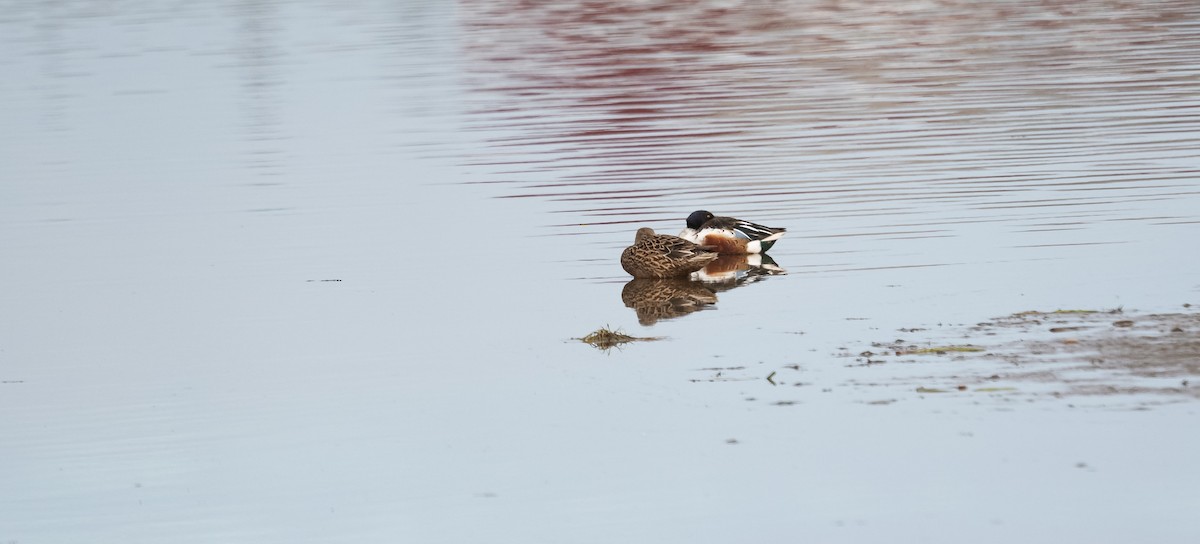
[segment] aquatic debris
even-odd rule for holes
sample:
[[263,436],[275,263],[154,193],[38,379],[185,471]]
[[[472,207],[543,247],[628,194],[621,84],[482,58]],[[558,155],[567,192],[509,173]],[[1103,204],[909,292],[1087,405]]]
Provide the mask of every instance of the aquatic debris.
[[1049,332],[1054,333],[1071,332],[1085,330],[1089,328],[1085,326],[1068,326],[1066,327],[1053,327],[1049,329]]
[[951,345],[949,346],[943,346],[923,348],[909,348],[898,351],[896,355],[913,355],[934,354],[941,355],[949,353],[958,353],[979,352],[986,351],[981,347],[970,345]]
[[1124,313],[1123,305],[1119,307],[1107,310],[1075,309],[1057,309],[1049,312],[1033,310],[1018,312],[1011,315],[1010,317],[1023,318],[1030,317],[1067,316],[1084,316],[1096,314],[1108,314],[1115,315]]
[[710,383],[715,382],[748,381],[759,379],[754,377],[727,374],[728,371],[738,371],[745,370],[745,366],[735,366],[733,367],[714,367],[697,369],[698,371],[713,372],[716,373],[706,378],[698,378],[688,380],[693,383],[706,382]]
[[1065,310],[1061,309],[1059,309],[1048,312],[1033,310],[1018,312],[1013,314],[1013,316],[1035,316],[1059,314],[1089,314],[1100,313],[1096,310],[1074,309]]
[[627,335],[618,330],[614,330],[610,329],[606,326],[595,331],[581,338],[574,338],[602,350],[607,350],[628,343],[640,341],[652,341],[661,340],[661,337],[638,337]]
[[923,387],[919,387],[914,390],[918,393],[946,393],[951,391],[942,389]]

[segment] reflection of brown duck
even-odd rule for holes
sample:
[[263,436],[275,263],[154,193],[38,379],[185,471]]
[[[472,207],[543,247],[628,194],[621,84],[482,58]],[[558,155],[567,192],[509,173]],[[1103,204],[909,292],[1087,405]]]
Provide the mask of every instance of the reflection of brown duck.
[[625,305],[635,310],[640,324],[648,326],[660,320],[680,317],[702,309],[717,302],[717,298],[714,292],[700,284],[679,278],[665,279],[652,279],[640,278],[631,280],[623,288],[621,298]]
[[673,236],[657,234],[650,228],[642,228],[637,231],[634,244],[625,249],[620,260],[622,267],[635,278],[666,278],[686,276],[693,272],[697,271],[718,258],[716,253],[681,238]]
[[736,255],[724,255],[707,265],[698,273],[698,279],[706,284],[711,288],[717,290],[724,290],[756,281],[766,276],[786,274],[786,270],[778,266],[776,262],[769,256],[764,254],[746,254]]

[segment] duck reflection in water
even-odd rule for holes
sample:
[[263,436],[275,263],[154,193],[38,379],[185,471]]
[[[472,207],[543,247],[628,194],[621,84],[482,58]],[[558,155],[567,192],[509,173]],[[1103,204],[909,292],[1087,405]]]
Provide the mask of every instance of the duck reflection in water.
[[649,326],[660,320],[676,318],[711,307],[717,302],[716,292],[725,291],[746,285],[770,276],[786,274],[786,270],[781,267],[769,256],[760,254],[723,255],[689,277],[662,279],[639,278],[629,281],[622,290],[621,298],[626,307],[635,309],[640,325]]
[[635,278],[627,283],[622,290],[621,297],[625,306],[635,310],[640,324],[644,326],[652,325],[660,320],[680,317],[709,307],[717,302],[717,297],[714,291],[697,282],[682,278],[653,279],[649,278]]
[[769,276],[786,274],[786,270],[781,267],[769,256],[765,254],[725,254],[707,265],[695,274],[696,279],[702,282],[715,291],[724,291],[755,282]]
[[787,273],[765,254],[734,254],[718,255],[708,247],[696,245],[679,237],[655,234],[652,229],[642,228],[637,231],[634,244],[625,249],[621,257],[621,266],[635,278],[626,284],[622,291],[622,300],[626,307],[634,308],[641,325],[649,326],[660,320],[680,317],[710,307],[717,302],[716,291],[724,291],[756,281],[767,276]]
[[622,290],[621,298],[626,307],[633,308],[641,325],[650,326],[661,320],[677,318],[701,310],[714,307],[718,299],[716,293],[740,287],[770,276],[786,274],[785,270],[767,255],[744,255],[723,255],[689,277],[670,278],[664,279],[636,278],[628,282]]

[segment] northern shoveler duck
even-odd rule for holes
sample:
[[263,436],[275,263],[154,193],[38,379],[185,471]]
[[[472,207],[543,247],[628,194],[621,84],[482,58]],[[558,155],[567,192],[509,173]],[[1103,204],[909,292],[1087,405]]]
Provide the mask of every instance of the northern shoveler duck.
[[686,276],[702,268],[718,258],[718,254],[711,250],[675,236],[656,234],[651,228],[641,228],[636,232],[635,243],[625,249],[621,256],[621,264],[624,270],[636,278],[666,278]]
[[780,238],[785,234],[786,229],[770,227],[730,217],[717,217],[705,210],[698,210],[689,215],[686,221],[686,227],[678,236],[699,245],[716,247],[720,254],[753,254],[767,251]]

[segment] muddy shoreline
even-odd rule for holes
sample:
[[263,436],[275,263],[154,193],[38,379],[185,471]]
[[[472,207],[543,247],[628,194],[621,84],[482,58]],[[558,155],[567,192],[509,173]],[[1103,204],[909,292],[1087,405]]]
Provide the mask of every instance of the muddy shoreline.
[[984,393],[1014,396],[1095,396],[1126,397],[1152,395],[1163,401],[1200,399],[1200,312],[1188,304],[1179,313],[1144,313],[1121,310],[1089,310],[1025,311],[968,326],[952,325],[901,329],[902,338],[874,343],[850,356],[865,375],[878,367],[903,365],[913,369],[889,381],[878,381],[864,375],[853,382],[886,385],[911,385],[915,393]]

